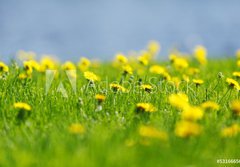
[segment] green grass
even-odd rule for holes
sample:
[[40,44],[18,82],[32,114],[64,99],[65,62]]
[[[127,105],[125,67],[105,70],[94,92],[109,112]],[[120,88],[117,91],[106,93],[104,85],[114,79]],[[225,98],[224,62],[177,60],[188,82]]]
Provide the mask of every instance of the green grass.
[[[179,90],[188,94],[190,104],[198,105],[207,100],[211,100],[216,102],[220,102],[220,110],[214,113],[205,113],[205,117],[198,123],[203,126],[203,130],[200,136],[185,138],[180,138],[175,135],[174,131],[176,122],[180,119],[179,111],[173,107],[168,102],[168,96],[179,91],[164,83],[151,93],[144,92],[133,86],[128,93],[115,93],[109,89],[109,84],[114,81],[119,81],[121,77],[121,72],[107,63],[102,65],[98,68],[89,69],[101,77],[102,81],[95,84],[96,88],[86,87],[88,83],[84,78],[82,72],[77,71],[77,90],[75,94],[69,85],[69,81],[64,76],[54,80],[48,94],[45,94],[45,75],[37,72],[33,73],[32,79],[20,80],[17,78],[19,73],[22,69],[18,69],[10,65],[9,74],[5,79],[0,80],[0,166],[35,166],[47,166],[51,167],[56,166],[84,166],[82,167],[100,166],[104,167],[109,166],[133,166],[137,167],[142,166],[217,166],[225,166],[222,164],[217,164],[217,159],[223,158],[240,159],[240,135],[230,138],[222,138],[220,135],[221,129],[234,123],[240,123],[240,118],[233,117],[229,106],[229,102],[234,99],[238,99],[239,95],[237,91],[230,91],[224,96],[228,89],[225,81],[227,77],[232,77],[232,71],[239,71],[235,61],[231,59],[224,59],[220,60],[210,60],[207,66],[200,68],[200,73],[194,78],[199,78],[205,81],[197,90],[194,84],[189,84],[188,93],[186,85],[181,85]],[[144,145],[138,131],[139,125],[150,125],[160,130],[166,131],[169,137],[168,141],[163,141],[155,139],[146,139],[150,144]],[[19,101],[27,103],[32,107],[31,114],[25,121],[21,121],[16,118],[17,112],[12,105]],[[137,114],[135,110],[137,102],[148,102],[153,104],[157,108],[157,112],[148,114]],[[73,123],[81,123],[87,131],[83,134],[76,135],[69,132],[69,126]],[[141,77],[144,83],[159,84],[159,78],[155,75],[148,73]],[[94,97],[98,93],[106,93],[106,100],[103,102],[101,111],[96,111],[97,103]],[[68,97],[63,97],[61,93],[54,91],[61,80],[67,89]],[[128,147],[125,143],[130,140],[135,141],[134,145]],[[225,77],[221,79],[218,78],[218,72],[222,72]],[[139,77],[135,73],[133,82],[137,83]],[[153,63],[157,64],[169,66],[169,63]],[[191,62],[191,66],[197,66],[196,62]],[[172,71],[172,74],[178,76],[179,73]],[[79,101],[80,97],[83,100],[81,105]],[[225,164],[229,166],[233,166],[237,164]],[[105,81],[107,76],[107,83]]]

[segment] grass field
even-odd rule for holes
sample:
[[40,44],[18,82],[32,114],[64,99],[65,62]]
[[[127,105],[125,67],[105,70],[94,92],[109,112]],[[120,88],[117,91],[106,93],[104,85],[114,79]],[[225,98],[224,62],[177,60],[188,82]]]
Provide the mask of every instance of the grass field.
[[[30,60],[18,63],[14,60],[8,64],[0,63],[1,76],[0,85],[0,166],[45,166],[81,166],[85,167],[92,166],[137,166],[192,166],[238,166],[240,162],[240,124],[240,117],[239,85],[240,71],[236,58],[228,59],[208,59],[200,50],[200,55],[185,57],[174,54],[170,56],[170,61],[160,62],[143,55],[136,60],[119,54],[113,62],[90,62],[84,58],[77,64],[69,62],[60,64],[49,58],[45,58],[40,62]],[[229,159],[233,161],[229,164],[222,164]]]

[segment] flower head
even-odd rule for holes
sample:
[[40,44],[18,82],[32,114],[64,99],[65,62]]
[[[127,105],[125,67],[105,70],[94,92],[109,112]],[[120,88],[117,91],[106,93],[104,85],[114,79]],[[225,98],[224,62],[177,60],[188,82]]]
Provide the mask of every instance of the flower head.
[[88,70],[89,66],[90,68],[91,63],[92,62],[88,59],[84,57],[82,57],[78,63],[78,66],[81,71],[85,71]]
[[137,103],[137,111],[151,112],[155,112],[158,110],[150,103]]
[[9,70],[8,66],[4,63],[2,62],[0,62],[0,73],[3,72],[8,72]]
[[152,86],[147,84],[144,84],[140,86],[140,88],[147,92],[151,92],[152,90]]
[[196,59],[197,59],[199,63],[203,65],[207,63],[207,52],[206,48],[200,45],[198,46],[196,46],[194,50],[194,55]]
[[124,65],[123,67],[123,71],[125,75],[128,74],[132,75],[133,73],[132,67],[129,65]]
[[201,126],[199,124],[189,121],[181,121],[176,124],[175,132],[176,136],[184,138],[192,136],[196,136],[200,135],[201,131]]
[[76,66],[70,61],[65,62],[62,66],[62,69],[65,70],[76,70]]
[[240,89],[239,83],[235,80],[230,78],[227,78],[226,81],[229,86],[229,87],[233,89],[234,88],[238,90]]
[[115,92],[119,92],[117,91],[123,92],[127,92],[127,90],[122,86],[121,85],[112,83],[111,85],[110,83],[110,88]]
[[203,84],[205,82],[203,80],[199,79],[193,79],[193,83],[195,83],[197,87],[198,86],[199,86]]
[[116,61],[122,64],[126,64],[128,61],[127,57],[121,53],[118,53],[116,56]]
[[235,100],[231,102],[230,107],[234,114],[238,116],[240,116],[240,101],[239,100]]
[[202,102],[201,107],[205,110],[219,110],[220,106],[215,102],[211,101],[207,101],[203,103]]
[[84,77],[88,80],[92,82],[99,81],[100,80],[98,76],[92,72],[88,71],[85,71],[84,73]]
[[203,118],[204,112],[200,107],[190,106],[186,107],[183,109],[183,110],[181,114],[183,120],[194,121],[199,120]]
[[14,108],[17,109],[29,111],[31,110],[31,106],[29,104],[21,102],[17,102],[15,103],[14,104]]
[[152,65],[154,66],[151,66],[149,70],[151,73],[158,74],[162,74],[166,72],[165,68],[161,66],[157,65]]
[[102,103],[106,98],[106,96],[101,94],[96,94],[95,99],[100,103]]
[[148,51],[154,56],[158,54],[160,50],[160,44],[156,41],[150,41],[148,44]]
[[169,103],[173,106],[179,109],[184,109],[184,108],[189,106],[188,100],[188,96],[186,94],[182,93],[177,93],[179,94],[171,94],[169,97]]
[[240,126],[238,124],[234,124],[229,127],[226,127],[222,129],[221,134],[222,137],[233,137],[237,135],[240,131]]
[[240,78],[240,72],[233,72],[233,74],[231,74],[237,78]]

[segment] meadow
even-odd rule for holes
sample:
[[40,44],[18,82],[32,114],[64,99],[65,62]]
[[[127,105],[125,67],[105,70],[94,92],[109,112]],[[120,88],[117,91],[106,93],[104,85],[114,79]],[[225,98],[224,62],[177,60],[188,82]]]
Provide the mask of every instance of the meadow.
[[155,58],[159,54],[160,46],[155,42],[151,42],[145,50],[127,55],[118,53],[112,62],[104,62],[92,60],[82,57],[78,63],[69,61],[61,63],[52,57],[46,55],[40,60],[34,59],[34,53],[21,51],[17,58],[8,63],[0,62],[1,77],[0,82],[0,166],[35,166],[58,166],[81,166],[86,167],[103,166],[137,166],[179,166],[240,166],[240,101],[239,97],[240,65],[240,52],[237,53],[236,57],[212,59],[207,57],[207,50],[202,46],[197,46],[191,54],[185,54],[174,50],[169,56],[169,60],[159,61]]

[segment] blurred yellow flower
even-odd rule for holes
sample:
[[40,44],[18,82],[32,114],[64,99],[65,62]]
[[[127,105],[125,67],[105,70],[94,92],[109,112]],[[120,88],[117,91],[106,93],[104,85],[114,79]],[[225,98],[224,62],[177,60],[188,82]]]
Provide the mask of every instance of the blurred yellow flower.
[[229,127],[226,127],[222,129],[221,134],[222,137],[233,137],[237,135],[240,131],[240,128],[238,124],[234,124]]
[[56,68],[56,64],[55,59],[54,61],[51,57],[47,56],[45,56],[41,59],[40,64],[40,69],[38,69],[42,72],[45,72],[47,70],[54,70]]
[[140,86],[140,88],[147,92],[151,92],[152,90],[152,86],[147,84],[144,84]]
[[205,110],[219,110],[220,106],[215,102],[211,101],[207,101],[203,103],[202,102],[201,107]]
[[103,102],[106,98],[106,96],[101,94],[97,94],[96,93],[95,98],[99,103]]
[[62,66],[62,69],[65,70],[76,70],[76,68],[75,64],[70,61],[65,62]]
[[178,57],[174,59],[173,64],[173,65],[177,70],[181,70],[187,68],[189,66],[188,61],[184,58],[180,57],[182,58]]
[[203,80],[199,79],[193,79],[193,83],[197,85],[195,86],[199,86],[203,84],[205,82]]
[[88,70],[89,66],[90,68],[91,63],[92,62],[88,59],[84,57],[82,57],[78,63],[78,66],[81,71],[85,71]]
[[196,136],[200,135],[201,131],[201,126],[198,124],[193,122],[187,121],[181,121],[176,124],[175,132],[176,136],[184,138],[192,136]]
[[27,75],[31,75],[33,70],[32,67],[32,66],[31,62],[27,61],[24,61],[24,70],[25,70]]
[[149,138],[153,138],[165,141],[168,140],[168,134],[166,132],[162,131],[159,130],[153,127],[149,126],[142,126],[144,125],[140,126],[139,131],[139,135],[143,137]]
[[17,109],[29,111],[31,110],[31,106],[29,104],[21,102],[17,102],[15,103],[14,104],[14,108]]
[[84,74],[84,76],[87,80],[93,82],[101,80],[100,79],[97,75],[92,72],[88,71],[85,71]]
[[235,115],[240,116],[240,100],[235,100],[230,103],[230,107],[233,112]]
[[227,78],[226,81],[230,88],[236,88],[238,91],[240,88],[239,83],[235,80],[231,78]]
[[8,66],[4,63],[2,62],[0,62],[0,73],[3,72],[8,72],[9,70]]
[[231,74],[237,78],[240,78],[240,72],[233,72],[233,74]]
[[200,107],[190,106],[186,107],[185,107],[182,112],[181,115],[182,119],[185,120],[191,121],[195,121],[199,120],[203,118],[204,112]]
[[165,68],[161,66],[157,65],[152,65],[149,70],[151,73],[158,74],[162,74],[166,72]]
[[71,124],[69,127],[69,132],[72,134],[84,134],[85,133],[85,129],[83,125],[78,123],[73,123],[75,124]]
[[158,110],[150,103],[137,103],[137,111],[151,112],[155,112]]
[[186,94],[182,93],[177,93],[179,94],[171,94],[169,97],[169,103],[173,106],[179,109],[184,109],[184,108],[189,106],[188,100],[188,96]]
[[199,63],[203,65],[207,63],[207,52],[206,48],[200,45],[199,45],[195,47],[194,51],[194,55],[196,59],[197,59]]
[[146,66],[149,64],[149,61],[151,57],[150,53],[146,51],[141,52],[143,53],[138,57],[138,61],[143,65]]
[[118,53],[115,57],[117,62],[122,64],[126,64],[128,61],[127,57],[121,53]]
[[118,91],[123,92],[127,92],[127,90],[122,86],[121,85],[112,83],[111,85],[110,83],[110,87],[113,91],[117,92]]
[[149,52],[154,56],[158,54],[160,50],[160,44],[156,41],[151,41],[148,43],[148,47],[147,47]]
[[124,74],[128,74],[132,75],[133,73],[132,67],[129,65],[124,65],[123,68]]

